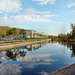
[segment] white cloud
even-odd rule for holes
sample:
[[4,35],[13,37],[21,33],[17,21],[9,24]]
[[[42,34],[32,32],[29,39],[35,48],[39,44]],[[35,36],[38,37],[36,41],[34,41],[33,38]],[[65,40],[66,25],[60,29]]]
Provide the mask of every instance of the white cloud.
[[13,13],[18,12],[19,12],[19,10],[23,9],[21,8],[21,4],[20,0],[0,0],[0,10],[3,12],[12,12],[10,13],[15,12]]
[[73,6],[75,6],[75,2],[71,2],[67,4],[67,7],[70,8]]
[[38,72],[40,75],[48,75],[48,73],[44,71]]
[[35,1],[40,2],[38,4],[42,5],[46,5],[48,3],[52,4],[51,5],[55,3],[55,0],[33,0],[31,1]]
[[42,18],[40,15],[30,14],[26,14],[24,15],[11,16],[11,18],[14,18],[16,22],[50,22],[52,21],[46,18]]
[[31,8],[27,8],[26,10],[25,8],[25,13],[29,13],[36,14],[50,14],[51,12],[50,11],[42,12],[36,11],[35,9]]
[[[25,9],[23,13],[15,16],[10,16],[9,18],[7,17],[0,17],[0,23],[3,24],[4,23],[5,24],[9,24],[15,22],[19,23],[22,22],[54,22],[50,20],[49,17],[58,16],[56,15],[52,15],[50,11],[46,11],[40,12],[42,11],[35,11],[37,10],[30,8],[26,8],[28,9]],[[6,13],[5,16],[8,16]],[[12,19],[13,19],[13,20],[12,21]]]
[[63,22],[52,21],[55,23],[57,23],[62,24]]
[[11,16],[11,18],[12,18],[17,22],[52,22],[49,18],[49,17],[58,16],[56,15],[51,15],[51,12],[50,11],[46,11],[40,12],[42,11],[36,11],[36,10],[32,8],[28,8],[26,9],[25,9],[23,14],[20,14],[16,16]]
[[50,18],[48,17],[58,16],[56,15],[43,15],[44,18]]
[[14,22],[10,19],[11,18],[6,17],[0,17],[0,24],[10,24]]

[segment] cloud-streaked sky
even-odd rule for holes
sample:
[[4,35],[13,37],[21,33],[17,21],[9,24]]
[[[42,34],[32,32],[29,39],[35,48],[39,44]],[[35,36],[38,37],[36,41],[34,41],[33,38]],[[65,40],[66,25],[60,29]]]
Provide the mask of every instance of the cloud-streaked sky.
[[35,30],[40,32],[44,32],[44,33],[52,35],[52,34],[55,35],[56,35],[62,32],[65,33],[70,31],[70,24],[75,22],[75,0],[0,0],[0,25],[8,25],[12,27],[16,27],[20,28],[29,29]]

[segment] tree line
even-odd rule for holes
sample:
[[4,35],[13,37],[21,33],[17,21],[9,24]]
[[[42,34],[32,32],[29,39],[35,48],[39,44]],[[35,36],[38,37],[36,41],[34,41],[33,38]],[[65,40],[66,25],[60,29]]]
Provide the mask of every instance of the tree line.
[[24,37],[25,33],[28,37],[29,35],[31,39],[33,34],[33,37],[36,37],[37,35],[37,38],[47,37],[48,39],[48,35],[47,35],[40,33],[36,32],[32,34],[31,32],[27,33],[27,30],[18,28],[13,28],[6,26],[0,26],[0,37],[8,37],[9,35],[9,37],[13,36],[13,37],[17,36],[21,36]]
[[71,29],[72,29],[70,33],[65,34],[61,33],[62,34],[58,34],[58,38],[63,39],[75,39],[75,24],[71,24]]
[[26,33],[25,30],[25,29],[13,28],[5,26],[0,26],[0,37],[4,37],[11,36],[15,36],[18,35],[16,36],[22,35]]

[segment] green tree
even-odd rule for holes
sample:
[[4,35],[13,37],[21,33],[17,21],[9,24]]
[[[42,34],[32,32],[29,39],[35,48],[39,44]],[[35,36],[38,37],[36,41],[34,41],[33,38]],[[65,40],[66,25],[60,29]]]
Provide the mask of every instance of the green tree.
[[27,34],[26,33],[24,29],[20,29],[20,30],[19,34],[23,36],[25,35],[23,34]]
[[20,29],[20,33],[18,34],[23,34],[24,35],[26,33],[24,29]]
[[3,33],[1,26],[0,28],[0,37],[2,37],[2,31]]
[[6,37],[6,33],[4,31],[2,34],[2,37]]
[[72,38],[75,39],[75,24],[71,24],[72,32]]
[[17,28],[11,28],[11,29],[7,31],[7,35],[11,35],[15,36],[17,34],[16,29]]
[[72,37],[70,33],[67,33],[67,39],[73,38]]

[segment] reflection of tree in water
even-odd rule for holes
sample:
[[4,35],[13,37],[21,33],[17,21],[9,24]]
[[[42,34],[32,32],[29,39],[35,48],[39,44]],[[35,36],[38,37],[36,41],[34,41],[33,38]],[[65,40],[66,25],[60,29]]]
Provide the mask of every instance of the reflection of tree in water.
[[50,43],[50,41],[47,42]]
[[2,61],[0,61],[0,64],[2,64]]
[[59,41],[61,42],[57,42],[62,45],[67,46],[68,49],[69,47],[72,51],[71,57],[75,57],[75,44],[63,43],[65,42]]
[[21,57],[24,57],[25,56],[27,52],[23,51],[20,51],[19,53]]
[[70,44],[66,43],[65,43],[61,41],[58,41],[59,44],[62,45],[66,46]]
[[16,61],[16,58],[17,54],[15,53],[14,55],[12,51],[7,51],[6,54],[6,56],[13,60],[14,61]]
[[52,45],[53,43],[57,43],[57,41],[51,40]]
[[71,57],[75,57],[75,44],[72,44],[71,48],[72,52],[72,53]]
[[[21,51],[17,50],[16,52],[15,48],[13,51],[11,50],[6,51],[6,56],[13,60],[14,61],[16,61],[16,58],[19,54],[20,57],[24,57],[25,56],[27,52],[23,51],[19,50]],[[17,51],[18,51],[18,52],[17,53]]]

